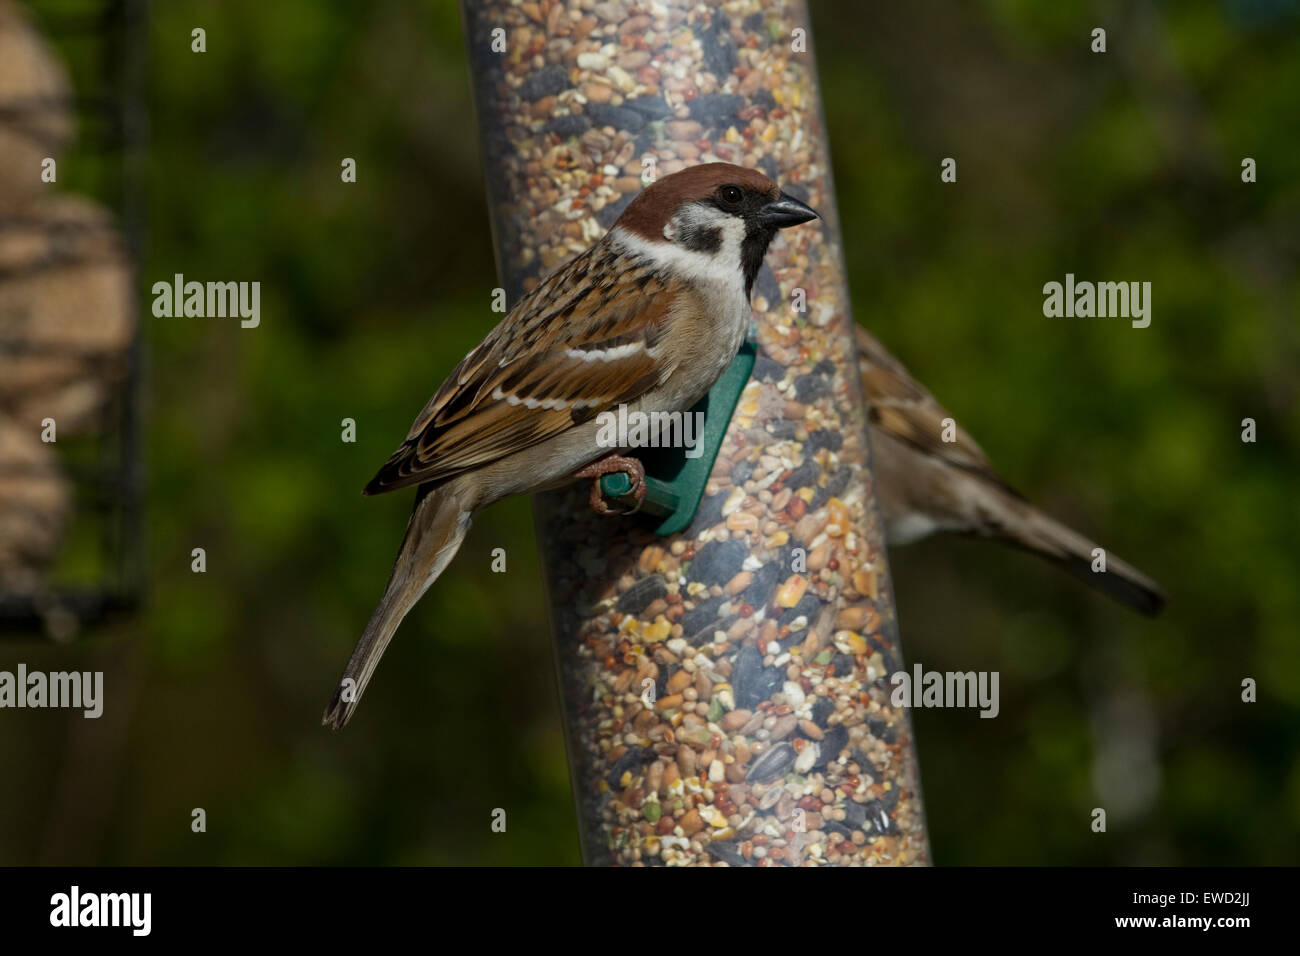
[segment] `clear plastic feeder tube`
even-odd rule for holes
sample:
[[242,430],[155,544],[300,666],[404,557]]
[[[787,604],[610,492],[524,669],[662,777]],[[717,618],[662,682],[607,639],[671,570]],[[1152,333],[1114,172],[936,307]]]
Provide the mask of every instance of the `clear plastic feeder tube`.
[[587,506],[588,484],[538,497],[535,514],[547,581],[584,857],[592,865],[727,865],[925,864],[929,855],[908,712],[891,704],[889,677],[903,666],[871,468],[829,160],[805,4],[752,0],[726,2],[590,0],[463,0],[499,268],[514,302],[552,268],[595,242],[647,181],[696,163],[721,160],[762,170],[822,213],[823,221],[783,231],[773,244],[752,295],[759,355],[721,446],[697,514],[685,532],[661,538],[645,518],[594,515]]

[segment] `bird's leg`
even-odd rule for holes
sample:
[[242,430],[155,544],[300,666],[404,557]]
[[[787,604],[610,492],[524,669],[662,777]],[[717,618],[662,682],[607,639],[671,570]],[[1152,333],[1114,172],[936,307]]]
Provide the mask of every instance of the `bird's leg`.
[[602,515],[610,513],[611,509],[606,502],[602,493],[600,480],[602,476],[621,471],[627,472],[631,480],[631,494],[635,497],[636,507],[626,514],[633,514],[640,509],[646,495],[645,473],[644,466],[637,458],[614,454],[610,454],[586,466],[574,474],[574,478],[593,478],[589,501],[592,511]]

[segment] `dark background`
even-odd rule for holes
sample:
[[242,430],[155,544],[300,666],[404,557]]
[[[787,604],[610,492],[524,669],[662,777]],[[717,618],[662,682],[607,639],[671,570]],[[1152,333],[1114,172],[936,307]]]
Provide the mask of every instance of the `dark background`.
[[[1300,509],[1297,505],[1300,201],[1300,19],[1293,1],[1120,3],[922,0],[905,4],[811,3],[855,313],[926,383],[1027,495],[1163,582],[1173,602],[1160,620],[1142,620],[1030,557],[978,541],[938,539],[891,555],[905,651],[930,669],[1000,671],[1001,716],[929,710],[914,716],[936,863],[1252,864],[1300,862]],[[496,279],[458,11],[452,2],[156,1],[150,33],[149,255],[140,272],[149,365],[147,542],[150,586],[146,608],[57,648],[34,638],[0,643],[0,668],[106,670],[106,715],[96,722],[62,711],[0,712],[0,863],[576,863],[578,847],[530,508],[522,499],[483,512],[458,559],[403,626],[352,725],[341,736],[321,729],[318,716],[381,589],[411,505],[408,493],[363,500],[359,492],[450,368],[499,318],[488,309]],[[148,286],[177,272],[198,280],[262,281],[262,327],[245,331],[232,319],[152,319]],[[1152,281],[1153,322],[1142,331],[1121,320],[1043,318],[1041,287],[1069,271],[1081,279]],[[84,146],[59,165],[67,190],[96,191],[95,159]],[[75,78],[87,81],[76,47],[57,41]],[[1109,53],[1088,52],[1092,27],[1107,28]],[[487,573],[493,548],[507,548],[509,573]],[[942,157],[958,158],[958,183],[939,183]],[[339,161],[356,157],[360,181],[341,184]],[[1108,808],[1108,833],[1090,832],[1092,807]],[[1259,704],[1240,702],[1242,678],[1259,681]],[[191,548],[207,549],[207,574],[190,573]],[[193,27],[207,29],[207,54],[189,52]],[[1259,442],[1240,442],[1242,418],[1257,419]],[[1258,160],[1258,183],[1240,182],[1244,156]],[[342,418],[357,419],[357,443],[340,442]],[[495,807],[508,811],[508,833],[490,832]],[[194,807],[207,810],[207,833],[190,832]],[[41,0],[37,22],[70,4]]]

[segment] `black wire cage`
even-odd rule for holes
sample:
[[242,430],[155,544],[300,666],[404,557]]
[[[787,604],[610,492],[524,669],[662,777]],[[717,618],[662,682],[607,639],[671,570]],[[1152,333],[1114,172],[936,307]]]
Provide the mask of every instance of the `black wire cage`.
[[[57,640],[69,639],[84,625],[138,605],[145,589],[143,522],[144,489],[141,408],[144,372],[139,320],[137,267],[145,244],[146,217],[144,179],[147,114],[145,95],[147,0],[36,0],[25,4],[25,19],[71,73],[71,92],[57,96],[16,97],[0,104],[0,131],[43,150],[41,118],[60,111],[71,121],[76,140],[59,161],[58,182],[41,196],[83,196],[108,212],[81,222],[33,214],[20,203],[0,210],[0,241],[22,233],[42,250],[16,269],[0,264],[0,284],[38,279],[57,285],[72,256],[84,255],[88,233],[101,232],[91,243],[111,242],[126,273],[122,281],[129,320],[122,345],[109,357],[72,335],[61,338],[7,336],[4,315],[0,315],[0,378],[10,375],[11,394],[21,394],[21,372],[45,362],[83,369],[101,388],[85,418],[68,438],[59,430],[48,461],[34,463],[19,456],[0,460],[0,500],[9,487],[12,508],[24,507],[13,490],[57,482],[68,505],[49,565],[16,587],[13,578],[0,576],[0,634],[14,637],[39,633]],[[74,309],[73,325],[93,330],[102,304],[92,300]],[[29,328],[46,328],[47,317],[32,309]],[[18,428],[35,431],[31,415]],[[0,177],[18,175],[14,170],[0,170]]]

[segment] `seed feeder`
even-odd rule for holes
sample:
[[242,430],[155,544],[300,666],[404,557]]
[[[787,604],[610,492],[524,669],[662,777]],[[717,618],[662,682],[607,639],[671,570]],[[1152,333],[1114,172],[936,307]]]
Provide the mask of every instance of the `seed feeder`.
[[[804,3],[769,0],[625,2],[462,0],[499,272],[516,298],[610,227],[647,179],[702,162],[723,161],[761,170],[825,217],[821,224],[781,234],[771,248],[752,295],[756,333],[696,410],[705,412],[705,452],[693,460],[677,449],[629,449],[646,467],[645,517],[593,514],[586,483],[535,497],[535,517],[546,580],[583,858],[590,865],[910,865],[930,862],[909,713],[891,702],[889,676],[904,668],[872,472],[820,99]],[[604,498],[630,507],[631,476],[615,473],[599,480]]]

